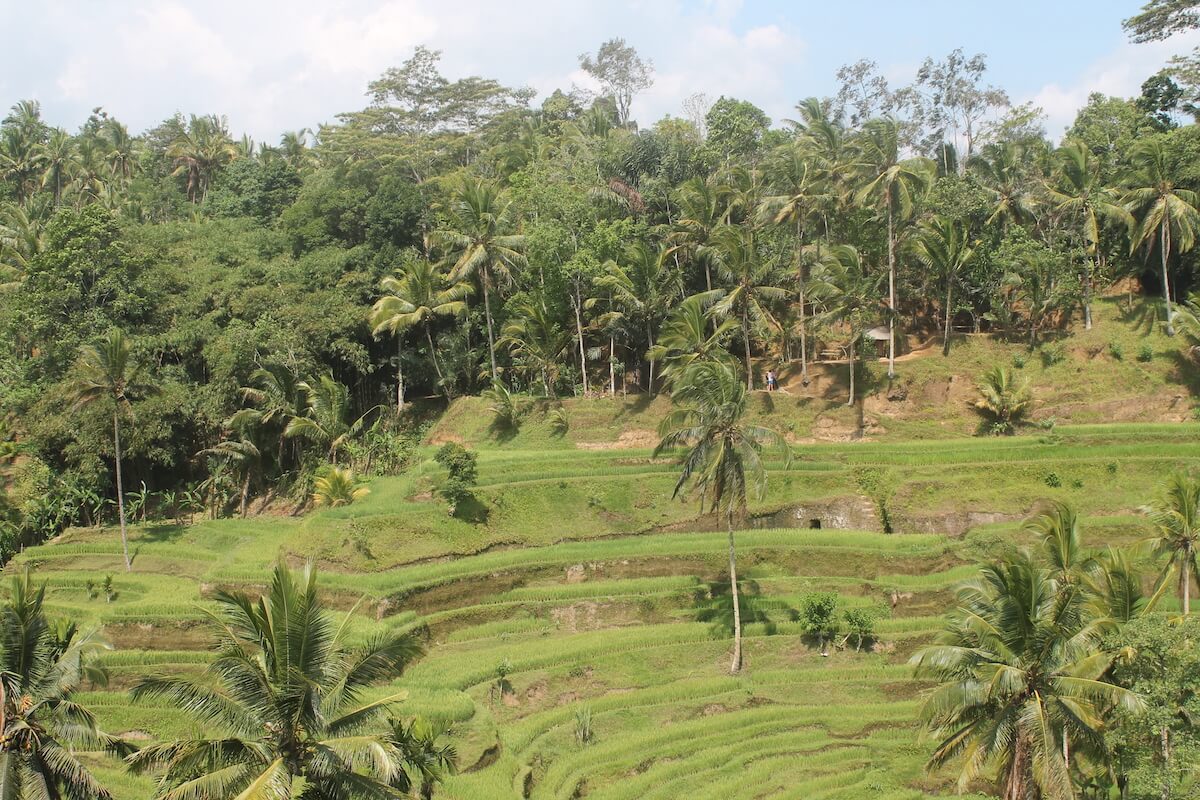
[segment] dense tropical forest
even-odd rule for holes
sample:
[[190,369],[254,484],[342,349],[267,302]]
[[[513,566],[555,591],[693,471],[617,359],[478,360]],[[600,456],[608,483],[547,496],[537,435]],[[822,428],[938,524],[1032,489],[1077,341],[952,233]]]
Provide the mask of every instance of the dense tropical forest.
[[[797,102],[793,118],[772,120],[752,102],[698,93],[654,123],[630,117],[633,100],[654,84],[654,64],[614,37],[578,59],[599,93],[566,86],[535,103],[535,91],[441,72],[440,52],[420,47],[368,85],[366,106],[271,143],[240,136],[218,109],[176,115],[141,133],[98,107],[74,133],[45,118],[38,102],[19,100],[0,122],[0,560],[16,575],[0,610],[0,798],[733,797],[757,785],[775,797],[940,797],[955,790],[1029,798],[1200,798],[1200,629],[1189,615],[1193,578],[1200,583],[1200,464],[1194,425],[1057,426],[1036,405],[1109,400],[1140,380],[1148,393],[1194,386],[1200,344],[1200,56],[1180,55],[1131,98],[1092,95],[1067,132],[1045,131],[1041,110],[1014,102],[988,79],[987,56],[961,50],[926,58],[906,85],[892,85],[868,59],[837,68],[838,92]],[[904,443],[870,441],[868,401],[906,403],[932,370],[971,371],[972,434],[945,444],[945,431],[916,417],[896,424]],[[1153,0],[1124,24],[1135,43],[1200,27],[1200,5]],[[656,646],[702,650],[722,682],[665,684]],[[549,640],[546,616],[497,616],[501,608],[561,604],[549,612],[558,633],[590,629],[575,616],[613,613],[613,640]],[[934,533],[921,508],[990,503],[1008,515]],[[838,449],[796,430],[816,426],[816,402],[846,408],[854,444]],[[707,795],[686,787],[675,747],[692,740],[712,771]],[[774,529],[828,523],[830,498],[850,487],[858,505],[800,544]],[[721,740],[726,713],[764,737],[763,755],[739,761],[748,743]],[[848,730],[813,698],[844,699],[860,727]],[[686,715],[642,721],[630,710],[693,702]],[[765,641],[782,630],[805,644],[803,664]],[[47,611],[98,622],[120,649]],[[657,413],[649,441],[622,420]],[[582,704],[610,658],[609,690]],[[576,514],[577,536],[541,532]],[[654,737],[666,722],[690,727],[672,742]],[[542,549],[522,568],[509,546]],[[749,658],[762,685],[736,683]],[[184,665],[177,675],[150,675],[150,666]],[[201,653],[193,628],[217,638]],[[842,671],[808,684],[823,663]],[[918,720],[932,739],[911,745]]]

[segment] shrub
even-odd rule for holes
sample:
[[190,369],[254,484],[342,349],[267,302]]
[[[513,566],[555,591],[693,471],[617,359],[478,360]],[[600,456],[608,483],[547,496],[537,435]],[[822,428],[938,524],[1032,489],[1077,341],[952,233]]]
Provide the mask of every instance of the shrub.
[[984,375],[978,387],[981,397],[974,405],[990,422],[990,430],[995,435],[1007,435],[1013,433],[1016,425],[1021,421],[1032,407],[1032,396],[1027,380],[1017,381],[1010,370],[1003,366],[996,366]]
[[1017,369],[1023,369],[1027,363],[1027,358],[1025,354],[1021,353],[1016,353],[1012,358],[1013,367]]
[[1048,487],[1055,488],[1060,488],[1062,485],[1062,478],[1054,471],[1048,471],[1043,477],[1043,481]]
[[807,594],[802,598],[799,618],[802,628],[806,635],[817,639],[823,656],[828,654],[827,641],[837,635],[840,626],[837,612],[839,601],[838,595],[833,592],[816,592]]
[[1109,343],[1108,350],[1111,357],[1115,360],[1123,360],[1124,354],[1123,345],[1119,342],[1114,341]]
[[447,470],[448,476],[439,489],[439,493],[445,498],[450,505],[451,514],[455,513],[462,504],[474,498],[472,490],[477,482],[477,454],[456,443],[451,442],[443,445],[436,453],[434,459],[437,463]]
[[591,709],[586,707],[575,710],[575,737],[578,744],[582,746],[586,746],[594,740],[594,734],[592,726],[592,714]]
[[519,427],[520,421],[527,408],[527,400],[512,392],[503,384],[497,381],[480,395],[489,403],[489,409],[493,414],[493,428],[499,432],[513,432]]
[[878,610],[873,608],[848,608],[843,614],[843,619],[847,633],[847,638],[852,636],[856,639],[855,650],[860,651],[864,643],[870,643],[874,638],[876,621],[878,617]]
[[1147,344],[1143,344],[1139,349],[1137,355],[1137,361],[1144,363],[1148,363],[1152,361],[1154,357],[1154,351],[1151,345]]
[[1060,344],[1054,344],[1041,347],[1040,355],[1044,366],[1048,367],[1060,363],[1065,359],[1066,355],[1064,347]]
[[558,407],[551,412],[549,416],[549,421],[552,434],[559,437],[565,436],[569,429],[569,417],[564,407]]

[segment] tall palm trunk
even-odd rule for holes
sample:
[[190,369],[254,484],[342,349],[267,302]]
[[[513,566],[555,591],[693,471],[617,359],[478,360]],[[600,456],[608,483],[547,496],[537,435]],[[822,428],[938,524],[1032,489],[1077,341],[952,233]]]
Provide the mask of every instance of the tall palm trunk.
[[240,506],[240,515],[243,519],[247,516],[248,504],[248,497],[251,479],[251,469],[249,465],[246,465],[241,489]]
[[[653,386],[655,361],[652,359],[648,359],[648,379],[645,391],[649,394],[653,394]],[[653,350],[654,346],[653,333],[651,323],[647,321],[648,350]]]
[[747,391],[753,391],[753,378],[751,358],[750,331],[747,309],[743,306],[741,317],[743,335],[745,348],[745,360]]
[[1092,293],[1093,276],[1095,272],[1094,267],[1093,260],[1090,256],[1087,260],[1087,267],[1084,280],[1084,312],[1085,330],[1091,330],[1093,326],[1091,301]]
[[436,352],[432,338],[430,328],[428,323],[426,323],[425,330],[428,344],[432,360],[438,380],[439,386],[443,387],[443,391],[448,391],[445,387],[445,381]]
[[610,396],[615,397],[615,337],[610,334],[610,356],[609,360],[610,370]]
[[397,377],[398,381],[397,394],[397,416],[403,412],[405,400],[404,397],[404,381],[402,365],[402,341],[399,335],[397,337]]
[[1170,241],[1168,217],[1164,215],[1164,221],[1160,228],[1160,256],[1164,298],[1166,310],[1166,331],[1169,336],[1175,336],[1172,312],[1168,272],[1168,255],[1170,247]]
[[128,550],[123,485],[119,419],[119,403],[113,415],[115,468],[120,531],[122,544],[124,561],[127,572],[131,571],[131,563]]
[[948,276],[947,281],[947,288],[945,314],[943,355],[948,357],[950,350],[951,329],[952,313],[951,309],[952,299],[952,283]]
[[853,406],[855,401],[855,343],[853,337],[850,342],[848,350],[849,360],[849,396],[846,405]]
[[580,307],[581,305],[581,298],[577,285],[575,295],[575,314],[577,327],[577,331],[583,390],[585,397],[589,390],[587,373],[586,354]]
[[895,378],[895,337],[896,299],[895,280],[896,276],[895,263],[895,246],[893,213],[889,199],[887,214],[888,248],[889,282],[889,318],[888,322],[889,334],[888,357],[888,380]]
[[727,520],[730,580],[733,609],[734,647],[730,671],[733,675],[739,672],[742,664],[742,632],[740,618],[740,605],[737,580],[735,544],[733,526],[733,513],[731,508],[727,513]]
[[1190,613],[1190,600],[1191,568],[1193,561],[1192,548],[1189,542],[1184,549],[1184,561],[1181,566],[1180,587],[1182,602],[1183,614],[1186,618]]
[[797,257],[798,279],[799,319],[801,354],[801,375],[803,384],[807,386],[808,380],[807,345],[804,268],[801,258],[801,253],[803,245],[803,227],[797,223]]
[[491,376],[493,384],[498,382],[497,373],[493,324],[492,315],[490,309],[489,282],[490,284],[490,271],[485,267],[483,274],[482,287],[483,289],[486,321],[487,325]]

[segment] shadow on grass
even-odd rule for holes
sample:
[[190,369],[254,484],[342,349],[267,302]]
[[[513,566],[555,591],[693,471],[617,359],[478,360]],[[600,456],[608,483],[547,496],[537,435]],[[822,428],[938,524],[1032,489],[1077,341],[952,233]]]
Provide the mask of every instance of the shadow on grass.
[[152,524],[142,527],[139,533],[138,543],[170,543],[178,540],[190,526],[173,523]]
[[456,506],[453,516],[459,520],[473,524],[482,524],[487,522],[490,512],[489,507],[472,494],[468,497],[460,500]]
[[1186,350],[1175,350],[1168,353],[1173,367],[1172,379],[1185,386],[1193,398],[1200,397],[1200,371],[1198,367],[1197,360],[1189,355],[1190,348]]
[[[798,618],[798,612],[781,600],[763,595],[760,585],[754,579],[743,579],[738,581],[739,591],[739,610],[743,626],[756,623],[762,624],[768,636],[777,633],[777,618],[785,618],[793,621]],[[693,604],[697,621],[710,623],[715,634],[733,637],[733,607],[729,580],[726,576],[711,579],[700,586],[693,592]]]

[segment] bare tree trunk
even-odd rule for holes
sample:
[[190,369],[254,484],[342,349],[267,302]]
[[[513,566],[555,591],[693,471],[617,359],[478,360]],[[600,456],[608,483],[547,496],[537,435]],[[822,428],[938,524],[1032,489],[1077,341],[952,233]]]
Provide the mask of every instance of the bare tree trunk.
[[584,396],[589,392],[586,360],[586,354],[580,308],[581,304],[581,300],[578,287],[576,287],[575,298],[575,315],[576,319],[580,361]]
[[944,337],[943,355],[948,357],[950,350],[951,329],[952,315],[952,284],[948,276],[945,314]]
[[251,476],[251,471],[249,466],[247,466],[245,472],[241,489],[240,508],[240,515],[243,519],[247,516],[248,502],[248,498]]
[[742,633],[740,617],[740,605],[737,580],[735,542],[732,521],[733,515],[732,508],[727,514],[729,561],[730,579],[733,605],[734,647],[730,671],[733,675],[740,671],[742,663]]
[[[648,379],[646,389],[647,394],[653,394],[654,371],[655,361],[652,359],[648,359]],[[649,320],[647,324],[648,350],[653,350],[654,345],[652,329]]]
[[1185,548],[1185,559],[1181,569],[1180,585],[1182,598],[1183,615],[1186,617],[1190,614],[1190,599],[1191,567],[1193,562],[1192,549],[1189,543]]
[[432,338],[429,325],[426,323],[425,330],[427,337],[427,342],[430,349],[431,357],[438,379],[439,384],[448,395],[448,390],[444,387],[445,381],[436,352]]
[[746,309],[743,306],[742,315],[742,327],[745,349],[745,360],[747,391],[753,391],[753,378],[751,357],[750,331],[748,318]]
[[849,396],[846,405],[853,406],[855,401],[855,345],[853,337],[850,342],[848,350],[849,360]]
[[404,382],[402,366],[402,340],[398,333],[397,338],[397,377],[398,381],[397,394],[397,415],[400,415],[404,409]]
[[888,322],[889,334],[888,357],[888,380],[895,378],[895,333],[896,299],[895,280],[896,276],[895,259],[895,249],[893,215],[889,200],[887,215],[888,243],[889,285],[889,318]]
[[1171,794],[1170,771],[1171,773],[1171,759],[1168,728],[1164,725],[1161,730],[1160,741],[1161,751],[1163,762],[1163,781],[1161,789],[1161,796],[1162,800],[1170,800]]
[[1173,320],[1168,272],[1168,254],[1170,246],[1170,239],[1168,227],[1164,218],[1164,223],[1160,229],[1160,251],[1163,286],[1163,293],[1166,310],[1166,331],[1169,336],[1175,336]]
[[1084,312],[1085,330],[1091,330],[1093,326],[1091,302],[1093,278],[1094,272],[1092,258],[1087,259],[1087,269],[1084,282]]
[[610,396],[615,397],[615,337],[610,335],[610,356],[609,360],[610,372]]
[[491,374],[493,384],[498,382],[496,362],[494,337],[492,316],[490,309],[490,301],[488,285],[490,281],[490,273],[485,269],[482,282],[487,326]]
[[128,550],[123,485],[120,436],[119,425],[119,403],[113,415],[115,468],[118,506],[119,512],[119,523],[125,567],[127,572],[131,571],[131,563]]
[[807,386],[809,379],[808,372],[807,349],[806,299],[805,295],[806,291],[804,276],[804,266],[799,256],[803,245],[803,227],[798,223],[797,228],[797,247],[798,257],[797,261],[798,275],[799,317],[801,352],[801,370],[802,384]]

